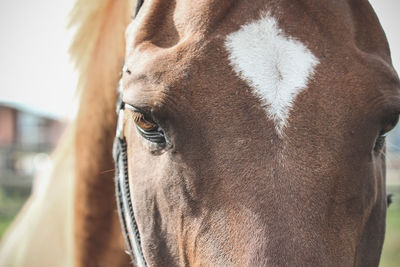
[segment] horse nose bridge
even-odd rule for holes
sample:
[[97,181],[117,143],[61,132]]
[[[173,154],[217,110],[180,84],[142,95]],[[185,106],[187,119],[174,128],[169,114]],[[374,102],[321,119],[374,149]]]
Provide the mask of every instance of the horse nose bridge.
[[[321,229],[308,229],[291,218],[289,210],[279,212],[276,208],[271,208],[269,212],[262,212],[261,209],[257,211],[240,203],[236,203],[232,208],[227,210],[224,216],[213,216],[219,220],[212,222],[216,229],[223,229],[228,232],[226,234],[226,243],[234,244],[233,247],[232,256],[236,262],[241,262],[245,266],[304,266],[324,266],[328,253],[325,247],[322,234],[318,232]],[[297,230],[293,232],[294,226]]]

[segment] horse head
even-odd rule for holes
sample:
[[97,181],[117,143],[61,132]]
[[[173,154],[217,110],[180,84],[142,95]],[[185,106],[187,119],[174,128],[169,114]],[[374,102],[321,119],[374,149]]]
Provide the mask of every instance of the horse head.
[[119,139],[126,145],[126,163],[119,167],[120,175],[126,175],[129,200],[138,232],[127,236],[136,240],[139,251],[132,254],[142,254],[144,264],[151,266],[351,266],[377,266],[384,238],[386,207],[385,176],[385,136],[396,124],[400,110],[400,87],[398,77],[392,66],[386,37],[373,10],[367,1],[261,1],[166,1],[156,0],[139,3],[137,14],[126,31],[126,58],[120,87],[122,98]]

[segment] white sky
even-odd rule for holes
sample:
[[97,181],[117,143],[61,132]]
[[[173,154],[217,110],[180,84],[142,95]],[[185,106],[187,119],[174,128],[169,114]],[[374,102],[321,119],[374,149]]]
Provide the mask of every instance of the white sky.
[[391,50],[393,64],[398,73],[400,74],[400,18],[399,14],[400,10],[400,0],[370,0],[370,2],[374,8],[377,14],[388,39]]
[[76,76],[67,51],[73,33],[66,31],[67,16],[73,5],[73,1],[35,0],[0,0],[0,100],[19,104],[23,106],[59,117],[71,117],[73,110],[73,100],[76,84]]
[[[60,117],[71,117],[74,111],[74,96],[76,81],[76,74],[69,60],[68,49],[72,34],[66,30],[67,16],[73,4],[74,0],[38,0],[34,1],[24,0],[0,0],[0,101],[5,101],[15,103]],[[392,52],[392,56],[395,67],[400,71],[400,45],[399,22],[400,0],[373,0],[371,2],[375,8],[388,37]]]

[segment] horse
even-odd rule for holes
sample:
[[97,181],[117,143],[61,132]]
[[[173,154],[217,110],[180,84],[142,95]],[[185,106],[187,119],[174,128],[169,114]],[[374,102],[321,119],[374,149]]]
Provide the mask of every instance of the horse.
[[[81,103],[75,124],[74,245],[74,266],[236,266],[378,266],[384,237],[386,209],[385,172],[385,136],[396,125],[400,111],[400,81],[392,65],[387,39],[373,10],[367,0],[320,1],[298,0],[215,1],[137,1],[134,18],[129,19],[133,6],[132,1],[81,1],[77,5],[74,19],[81,22],[73,50],[81,74]],[[115,168],[116,182],[112,173]]]
[[202,3],[182,1],[139,1],[137,14],[128,27],[126,34],[126,48],[121,84],[120,126],[117,136],[117,165],[120,186],[118,203],[130,253],[139,266],[203,265],[208,266],[271,266],[300,265],[323,266],[378,266],[384,235],[386,200],[384,176],[384,138],[397,122],[400,109],[398,77],[392,66],[386,38],[368,1],[255,1],[251,5],[243,1],[207,1]]

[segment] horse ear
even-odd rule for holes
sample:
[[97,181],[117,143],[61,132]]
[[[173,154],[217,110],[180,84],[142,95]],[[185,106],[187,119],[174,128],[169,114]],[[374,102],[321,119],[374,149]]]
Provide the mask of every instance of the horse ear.
[[117,98],[117,87],[124,56],[125,44],[124,34],[134,6],[134,1],[126,0],[103,0],[99,1],[87,0],[78,0],[71,16],[72,23],[77,29],[76,36],[70,50],[79,72],[79,80],[80,108],[78,112],[76,123],[75,153],[76,173],[74,212],[75,244],[75,266],[127,266],[131,261],[124,251],[124,242],[117,213],[114,186],[114,165],[112,157],[112,147],[117,119],[115,113],[115,105]]
[[393,194],[387,194],[387,207],[391,206],[389,205],[392,204],[393,201],[392,200]]

